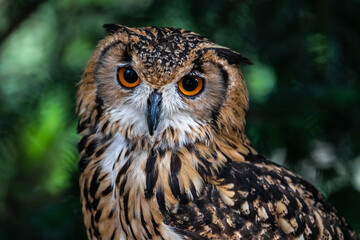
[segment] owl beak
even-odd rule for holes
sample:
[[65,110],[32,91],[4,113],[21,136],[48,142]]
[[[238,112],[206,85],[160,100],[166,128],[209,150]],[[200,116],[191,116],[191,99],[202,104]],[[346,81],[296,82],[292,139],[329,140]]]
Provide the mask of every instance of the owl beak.
[[153,91],[149,97],[148,101],[147,122],[150,135],[152,136],[158,125],[159,121],[161,106],[160,107],[161,101],[162,99],[161,94],[156,91]]

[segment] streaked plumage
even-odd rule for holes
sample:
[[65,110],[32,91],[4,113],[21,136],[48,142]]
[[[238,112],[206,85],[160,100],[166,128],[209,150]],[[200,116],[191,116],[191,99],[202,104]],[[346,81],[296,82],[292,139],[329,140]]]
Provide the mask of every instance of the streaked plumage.
[[[84,72],[78,92],[77,111],[79,118],[78,132],[83,136],[78,148],[81,154],[80,167],[81,174],[80,185],[85,225],[90,239],[358,239],[348,224],[312,185],[288,170],[265,159],[252,148],[245,134],[245,113],[248,107],[248,96],[244,80],[238,65],[251,63],[248,59],[195,33],[180,29],[151,27],[143,28],[131,28],[111,24],[105,26],[109,35],[99,43]],[[130,81],[121,84],[120,77]],[[194,96],[186,95],[197,90]]]

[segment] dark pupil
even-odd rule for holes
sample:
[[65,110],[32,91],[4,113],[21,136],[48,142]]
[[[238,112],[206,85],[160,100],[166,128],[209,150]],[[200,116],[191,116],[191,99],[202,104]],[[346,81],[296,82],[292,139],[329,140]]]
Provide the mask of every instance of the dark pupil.
[[196,78],[185,78],[182,83],[183,87],[186,91],[191,91],[195,90],[198,85],[198,79]]
[[138,77],[137,73],[134,70],[130,69],[126,69],[124,72],[124,76],[123,76],[125,80],[129,83],[133,83],[137,81]]

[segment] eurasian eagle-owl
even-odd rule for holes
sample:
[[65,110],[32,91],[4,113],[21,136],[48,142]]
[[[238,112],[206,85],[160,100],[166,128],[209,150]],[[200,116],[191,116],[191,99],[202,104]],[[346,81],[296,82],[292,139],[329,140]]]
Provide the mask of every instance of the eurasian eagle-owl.
[[248,97],[245,81],[237,65],[251,63],[248,59],[229,49],[218,45],[195,33],[181,29],[152,27],[131,28],[113,24],[103,25],[109,34],[99,43],[86,68],[79,86],[77,105],[79,120],[78,132],[83,136],[78,146],[81,154],[80,167],[81,174],[80,185],[84,219],[89,238],[94,239],[335,239],[358,239],[347,223],[313,186],[295,174],[259,155],[251,146],[245,134],[245,113],[248,107]]

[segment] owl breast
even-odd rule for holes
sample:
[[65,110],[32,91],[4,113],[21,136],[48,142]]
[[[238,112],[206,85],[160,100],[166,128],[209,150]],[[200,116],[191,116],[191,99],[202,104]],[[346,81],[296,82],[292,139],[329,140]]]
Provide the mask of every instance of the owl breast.
[[[109,140],[96,138],[92,140],[97,142],[99,146],[95,147],[93,154],[98,157],[102,161],[92,161],[88,163],[83,162],[84,158],[81,159],[80,165],[86,165],[85,169],[81,176],[80,183],[82,191],[83,205],[83,209],[85,220],[85,225],[89,225],[88,233],[95,238],[110,239],[118,238],[123,239],[143,239],[147,238],[156,239],[182,239],[173,229],[163,222],[163,215],[159,212],[157,200],[152,197],[158,194],[155,190],[165,176],[160,172],[168,168],[166,158],[171,157],[171,153],[152,150],[150,154],[139,144],[129,145],[123,136],[118,134]],[[173,199],[173,204],[167,206],[175,211],[177,206],[177,201]],[[90,151],[88,146],[85,151]]]

